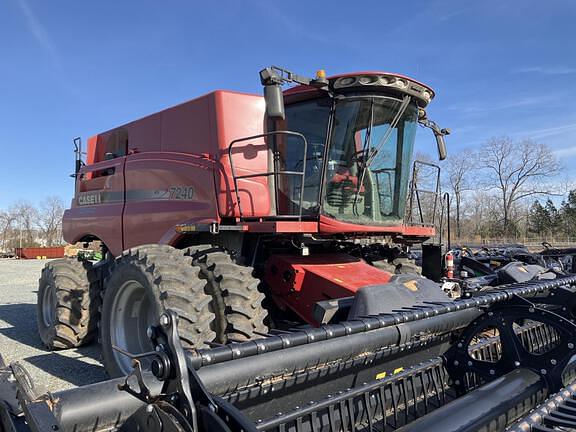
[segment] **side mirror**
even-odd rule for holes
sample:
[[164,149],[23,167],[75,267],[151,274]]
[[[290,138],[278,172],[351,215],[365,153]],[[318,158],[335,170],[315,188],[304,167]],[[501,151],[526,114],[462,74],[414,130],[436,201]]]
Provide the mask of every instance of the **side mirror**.
[[440,133],[435,133],[435,137],[436,139],[439,158],[439,160],[445,160],[447,156],[447,152],[446,145],[444,137],[444,134]]
[[269,118],[274,119],[284,119],[285,117],[284,101],[281,86],[278,84],[270,84],[264,86],[264,95],[266,106],[266,113]]
[[445,160],[447,156],[447,151],[444,136],[450,134],[450,129],[444,128],[440,129],[436,123],[431,120],[427,118],[426,113],[424,109],[420,109],[418,122],[423,126],[431,129],[434,134],[437,143],[437,147],[439,158],[439,160]]

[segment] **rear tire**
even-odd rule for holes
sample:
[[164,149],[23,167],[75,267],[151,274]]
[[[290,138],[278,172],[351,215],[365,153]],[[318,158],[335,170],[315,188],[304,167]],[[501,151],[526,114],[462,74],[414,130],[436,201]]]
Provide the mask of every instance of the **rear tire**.
[[192,259],[184,256],[182,252],[169,246],[159,245],[148,245],[128,250],[116,260],[105,285],[100,332],[104,365],[110,377],[125,376],[132,370],[131,359],[113,349],[113,345],[134,354],[152,350],[153,346],[147,335],[148,326],[157,324],[160,315],[167,309],[171,309],[179,314],[178,331],[184,348],[198,348],[203,346],[206,341],[214,341],[216,334],[212,328],[214,317],[211,306],[211,297],[204,292],[206,281],[199,278],[198,269],[192,266]]
[[92,263],[88,261],[81,261],[66,258],[49,262],[43,269],[39,283],[37,306],[37,324],[40,337],[45,346],[51,349],[64,349],[78,347],[93,340],[96,333],[98,317],[98,308],[100,304],[100,286],[97,273],[92,267]]
[[192,246],[186,250],[185,254],[192,257],[194,266],[200,267],[200,276],[207,281],[207,292],[212,296],[216,319],[217,342],[226,343],[232,341],[241,341],[261,337],[256,333],[268,333],[267,323],[269,319],[267,310],[262,306],[266,296],[258,290],[261,281],[252,276],[252,267],[238,265],[232,258],[229,253],[220,247],[209,245]]

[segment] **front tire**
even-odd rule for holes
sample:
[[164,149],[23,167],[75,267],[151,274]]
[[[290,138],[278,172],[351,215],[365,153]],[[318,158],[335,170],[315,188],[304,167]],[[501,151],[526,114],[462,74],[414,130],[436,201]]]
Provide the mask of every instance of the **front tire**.
[[216,335],[213,329],[214,316],[211,307],[211,297],[204,292],[206,282],[198,277],[198,269],[192,266],[191,258],[183,256],[182,252],[169,246],[157,245],[149,245],[128,250],[116,260],[110,275],[106,282],[102,308],[101,329],[101,341],[104,366],[111,377],[124,376],[132,370],[131,359],[113,348],[114,345],[133,354],[150,351],[154,348],[147,334],[148,326],[156,324],[161,314],[167,309],[173,309],[179,315],[178,330],[184,348],[197,348],[214,340]]

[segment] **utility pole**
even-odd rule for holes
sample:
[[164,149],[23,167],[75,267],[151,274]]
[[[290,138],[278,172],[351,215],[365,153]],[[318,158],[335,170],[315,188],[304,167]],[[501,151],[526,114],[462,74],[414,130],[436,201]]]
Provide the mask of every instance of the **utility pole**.
[[20,223],[19,236],[19,240],[20,254],[22,254],[22,250],[23,232],[23,228],[22,215],[20,215]]

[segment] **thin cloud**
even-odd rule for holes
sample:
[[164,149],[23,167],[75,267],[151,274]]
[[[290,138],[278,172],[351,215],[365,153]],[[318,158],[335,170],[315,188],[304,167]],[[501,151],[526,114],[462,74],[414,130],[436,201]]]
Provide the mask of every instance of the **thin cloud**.
[[555,75],[567,75],[576,73],[576,68],[574,68],[563,66],[532,66],[528,67],[523,67],[513,70],[512,73],[521,74],[532,74]]
[[539,105],[550,101],[550,96],[538,96],[524,97],[512,100],[509,100],[498,103],[474,104],[461,105],[461,104],[449,106],[448,109],[466,114],[490,112],[515,108]]
[[[514,135],[525,135],[530,137],[534,139],[539,139],[543,138],[557,135],[564,134],[575,131],[576,133],[576,123],[570,123],[562,125],[548,128],[541,128],[537,129],[527,130],[513,134]],[[561,149],[557,151],[565,150]]]
[[572,146],[570,147],[563,148],[556,150],[552,152],[558,157],[567,157],[576,156],[576,146]]
[[331,45],[333,42],[332,38],[328,35],[321,32],[314,31],[313,29],[303,26],[300,20],[294,20],[284,13],[281,8],[275,7],[272,3],[267,5],[266,10],[267,8],[268,13],[272,14],[285,29],[290,33],[298,36],[299,37],[303,37],[315,42],[321,43],[327,45]]
[[467,8],[463,8],[458,10],[454,10],[443,15],[439,16],[439,21],[446,21],[452,19],[465,13],[469,11],[470,9],[468,6]]
[[61,69],[61,65],[60,56],[52,39],[46,30],[29,4],[27,0],[17,0],[17,3],[24,18],[29,31],[37,42],[53,63],[56,68]]
[[[494,130],[489,134],[475,134],[471,131],[465,130],[469,127],[462,128],[463,130],[454,129],[453,134],[466,139],[466,146],[473,148],[482,145],[492,136],[504,135],[509,136],[514,139],[524,139],[526,138],[538,141],[553,137],[561,137],[564,142],[576,142],[576,123],[569,123],[559,126],[546,128],[528,129],[524,129],[515,131],[503,130]],[[574,146],[564,147],[553,149],[553,152],[559,157],[567,157],[576,156],[576,145]],[[558,147],[556,144],[550,147]]]

